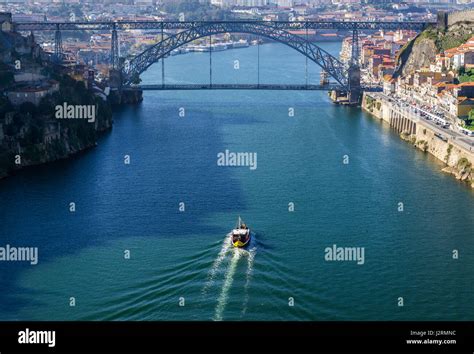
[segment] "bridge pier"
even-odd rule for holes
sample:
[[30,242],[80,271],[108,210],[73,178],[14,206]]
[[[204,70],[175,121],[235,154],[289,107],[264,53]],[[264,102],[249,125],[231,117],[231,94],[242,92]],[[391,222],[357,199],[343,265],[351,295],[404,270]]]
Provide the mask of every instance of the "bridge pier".
[[350,104],[356,105],[360,103],[362,90],[361,87],[361,76],[360,69],[359,65],[351,65],[351,66],[348,71],[349,86],[348,99]]
[[356,27],[353,31],[352,35],[352,39],[351,58],[351,65],[355,65],[358,66],[359,64],[359,43],[358,30]]
[[109,82],[110,92],[109,99],[112,104],[135,104],[141,102],[143,99],[143,91],[141,88],[127,87],[123,87],[123,74],[121,70],[112,68],[109,71]]
[[123,75],[121,69],[111,68],[109,71],[109,85],[112,90],[117,90],[122,88],[123,79]]
[[359,61],[359,41],[358,30],[356,26],[353,30],[352,37],[351,59],[350,66],[348,72],[348,84],[349,88],[348,97],[349,104],[356,105],[360,103],[361,97],[361,77]]
[[56,25],[55,36],[54,48],[54,52],[53,61],[58,64],[62,62],[63,53],[62,46],[62,37],[59,25]]
[[346,88],[342,90],[334,90],[330,91],[330,97],[333,102],[338,104],[349,105],[358,105],[361,103],[362,91],[360,76],[360,67],[357,65],[351,65],[348,71],[348,89]]
[[113,26],[112,34],[111,39],[111,52],[110,63],[112,68],[114,69],[118,69],[119,67],[119,47],[118,36],[116,27],[116,23],[114,23]]

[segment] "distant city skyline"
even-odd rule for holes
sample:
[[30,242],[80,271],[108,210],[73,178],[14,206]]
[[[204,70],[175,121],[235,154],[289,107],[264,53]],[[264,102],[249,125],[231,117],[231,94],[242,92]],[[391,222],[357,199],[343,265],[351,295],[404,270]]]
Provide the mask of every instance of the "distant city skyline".
[[[228,6],[259,7],[272,5],[279,7],[308,6],[331,5],[339,6],[342,5],[362,5],[366,4],[371,5],[402,4],[441,4],[466,5],[474,3],[474,0],[406,0],[401,2],[393,0],[366,0],[362,1],[358,0],[195,0],[202,4],[209,4],[222,7]],[[115,3],[142,6],[159,6],[164,4],[165,0],[100,0],[96,1],[88,0],[0,0],[0,4],[39,4],[43,3],[52,4],[67,4],[71,5],[78,4],[108,4]]]

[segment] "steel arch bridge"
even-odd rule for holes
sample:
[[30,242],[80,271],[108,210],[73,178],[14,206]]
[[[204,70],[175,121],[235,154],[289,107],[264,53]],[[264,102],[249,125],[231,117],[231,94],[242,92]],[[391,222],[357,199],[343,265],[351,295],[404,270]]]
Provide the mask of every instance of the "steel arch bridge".
[[[109,21],[13,23],[13,31],[55,31],[55,46],[52,58],[55,63],[62,63],[63,54],[61,35],[62,31],[111,31],[111,39],[109,84],[115,89],[141,89],[130,84],[135,76],[140,74],[152,64],[161,58],[164,64],[164,58],[174,49],[195,39],[221,33],[233,32],[254,34],[272,39],[290,46],[323,68],[336,81],[329,85],[277,85],[225,85],[221,86],[212,84],[212,65],[210,69],[210,84],[202,85],[164,85],[164,65],[162,67],[162,85],[149,85],[143,89],[157,90],[206,89],[255,89],[320,90],[333,89],[347,92],[350,100],[357,99],[361,90],[358,45],[359,30],[390,30],[407,29],[419,31],[437,24],[436,22],[389,21],[275,21],[231,20],[229,21]],[[321,48],[302,37],[291,34],[290,30],[308,30],[310,29],[334,29],[352,32],[352,50],[350,64],[348,68],[335,58]],[[146,50],[122,66],[119,54],[119,43],[118,34],[119,30],[161,30],[162,39],[166,33],[169,37]],[[371,90],[370,86],[363,89]],[[183,31],[175,35],[176,31]]]
[[206,22],[189,28],[183,31],[168,37],[147,49],[142,53],[127,61],[121,67],[123,83],[126,86],[132,83],[133,79],[148,69],[152,64],[165,57],[172,51],[184,45],[197,39],[214,35],[225,33],[246,33],[268,38],[284,44],[294,49],[307,57],[318,65],[333,78],[342,89],[349,91],[350,89],[349,71],[342,62],[315,44],[309,41],[304,37],[292,34],[280,26],[274,26],[272,22],[267,23],[263,22]]

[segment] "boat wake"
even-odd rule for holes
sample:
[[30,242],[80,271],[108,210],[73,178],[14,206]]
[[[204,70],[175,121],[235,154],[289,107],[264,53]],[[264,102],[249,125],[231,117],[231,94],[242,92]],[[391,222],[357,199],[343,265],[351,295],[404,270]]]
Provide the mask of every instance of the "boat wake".
[[233,255],[226,273],[224,283],[219,297],[218,302],[216,307],[214,321],[222,321],[222,315],[228,300],[229,291],[232,285],[234,278],[235,273],[237,266],[239,260],[242,255],[242,249],[235,249]]
[[224,240],[220,251],[213,263],[208,275],[207,281],[203,289],[203,295],[207,295],[206,294],[216,281],[216,278],[219,274],[224,273],[223,283],[219,293],[213,319],[220,322],[223,318],[223,314],[229,299],[229,293],[232,286],[240,259],[244,257],[247,258],[247,268],[245,274],[245,282],[244,289],[245,293],[242,314],[246,312],[249,299],[248,291],[252,277],[254,260],[256,253],[256,248],[254,244],[253,237],[247,250],[242,248],[236,248],[232,246],[231,241],[232,236],[229,233]]
[[247,268],[246,275],[246,279],[244,288],[245,294],[245,298],[243,307],[242,312],[242,316],[246,314],[248,302],[249,300],[249,291],[248,293],[250,283],[252,278],[253,270],[253,264],[256,253],[256,247],[253,246],[252,242],[251,240],[250,248],[248,256]]
[[231,234],[228,234],[224,240],[220,251],[212,266],[211,270],[209,272],[206,284],[205,285],[202,292],[204,296],[206,294],[208,289],[213,285],[214,281],[214,279],[219,270],[220,266],[225,259],[227,254],[231,248]]

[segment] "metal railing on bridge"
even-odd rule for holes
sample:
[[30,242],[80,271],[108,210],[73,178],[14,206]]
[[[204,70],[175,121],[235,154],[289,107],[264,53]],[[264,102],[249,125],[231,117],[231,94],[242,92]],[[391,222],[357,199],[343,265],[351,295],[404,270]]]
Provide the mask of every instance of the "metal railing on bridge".
[[274,28],[287,30],[316,29],[356,30],[395,30],[400,29],[421,30],[430,25],[435,25],[437,22],[401,21],[251,21],[231,20],[229,21],[117,21],[63,22],[24,22],[14,23],[14,29],[18,31],[73,30],[110,30],[114,29],[121,30],[139,30],[154,29],[175,30],[184,30],[209,24],[230,23],[242,24],[249,23],[254,24],[267,25]]

